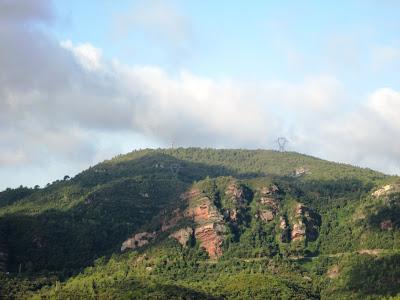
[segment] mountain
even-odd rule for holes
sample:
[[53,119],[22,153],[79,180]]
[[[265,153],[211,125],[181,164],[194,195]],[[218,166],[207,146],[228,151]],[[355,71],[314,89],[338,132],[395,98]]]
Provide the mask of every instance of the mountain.
[[71,178],[67,176],[44,187],[8,189],[0,193],[0,298],[13,299],[326,299],[376,299],[400,296],[400,179],[371,170],[326,161],[297,153],[262,150],[225,150],[190,148],[135,151],[103,162]]

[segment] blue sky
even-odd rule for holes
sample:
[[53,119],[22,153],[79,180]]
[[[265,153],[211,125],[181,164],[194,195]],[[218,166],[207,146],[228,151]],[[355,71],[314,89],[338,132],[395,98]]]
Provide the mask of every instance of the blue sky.
[[66,174],[73,175],[87,167],[117,154],[144,147],[165,147],[170,145],[235,148],[276,148],[275,140],[279,136],[287,136],[290,150],[380,170],[392,174],[400,174],[400,142],[396,138],[400,133],[400,2],[387,0],[341,1],[140,1],[40,0],[29,2],[16,0],[0,2],[0,37],[3,45],[0,60],[0,189],[9,186],[43,184],[62,177]]
[[[400,3],[396,1],[304,1],[300,2],[284,1],[158,1],[161,7],[169,6],[176,14],[184,19],[187,32],[175,40],[169,37],[161,38],[150,29],[146,30],[143,26],[128,26],[126,34],[119,34],[116,24],[121,16],[128,15],[139,6],[153,1],[58,1],[56,5],[57,13],[61,20],[53,30],[59,39],[70,39],[77,43],[89,42],[102,49],[106,56],[119,59],[130,64],[156,65],[173,72],[178,68],[184,68],[202,76],[243,78],[250,80],[255,78],[297,80],[316,74],[333,74],[348,82],[350,87],[362,92],[366,84],[372,89],[386,85],[390,86],[398,84],[397,67],[389,64],[374,68],[373,55],[380,47],[398,47],[400,22],[399,14]],[[160,29],[160,35],[174,35],[166,29]]]

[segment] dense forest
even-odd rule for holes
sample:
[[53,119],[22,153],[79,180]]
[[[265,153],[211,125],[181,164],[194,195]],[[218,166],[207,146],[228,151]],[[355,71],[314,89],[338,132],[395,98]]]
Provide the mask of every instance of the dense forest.
[[225,150],[190,148],[172,149],[147,149],[120,155],[90,168],[71,178],[67,176],[44,187],[6,189],[0,193],[0,298],[11,299],[387,299],[400,297],[400,179],[371,170],[327,161],[297,153],[262,150]]

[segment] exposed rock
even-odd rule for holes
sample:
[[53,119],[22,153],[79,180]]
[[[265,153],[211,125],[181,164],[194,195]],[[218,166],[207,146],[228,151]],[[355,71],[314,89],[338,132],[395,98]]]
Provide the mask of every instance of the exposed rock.
[[386,185],[372,193],[372,197],[373,196],[377,198],[388,195],[396,191],[396,189],[394,185]]
[[257,215],[261,220],[265,222],[269,222],[273,220],[279,210],[279,203],[276,198],[276,194],[279,190],[277,186],[273,185],[269,187],[262,187],[260,190],[261,198],[260,196],[259,203],[262,205],[268,207],[260,209]]
[[294,170],[294,176],[298,177],[304,175],[309,174],[309,169],[303,166],[301,167],[299,167]]
[[222,254],[222,250],[221,246],[224,239],[224,235],[226,230],[222,216],[209,197],[204,197],[197,199],[189,198],[189,208],[185,213],[186,216],[192,217],[195,224],[194,234],[195,238],[199,241],[201,246],[206,250],[211,258],[216,258]]
[[237,220],[238,214],[238,210],[236,209],[229,209],[225,210],[224,214],[224,218],[231,221],[236,222]]
[[200,223],[218,221],[222,221],[222,217],[221,215],[215,206],[212,202],[209,197],[204,197],[199,200],[195,201],[197,202],[195,206],[190,208],[185,212],[185,216],[193,217],[193,218],[196,223]]
[[244,192],[243,188],[242,188],[235,183],[230,185],[229,185],[226,190],[225,193],[228,197],[229,195],[233,201],[234,204],[238,206],[242,206],[242,205],[246,204],[245,192]]
[[383,230],[392,230],[393,228],[393,222],[390,220],[385,220],[381,222],[380,225],[380,229]]
[[271,210],[260,210],[258,213],[259,216],[261,220],[265,222],[269,222],[273,220],[275,216],[274,212]]
[[294,241],[299,241],[304,239],[306,235],[306,228],[302,221],[300,220],[292,226],[294,227],[293,228],[291,234],[291,240]]
[[279,223],[279,227],[281,230],[282,231],[280,237],[281,242],[286,243],[290,242],[290,230],[288,226],[287,221],[285,217],[281,216],[280,219]]
[[260,204],[266,205],[272,208],[276,211],[278,210],[279,206],[279,204],[276,199],[275,199],[271,197],[266,197],[264,196],[260,198]]
[[216,258],[222,255],[222,249],[221,247],[224,239],[222,235],[225,233],[225,225],[213,223],[209,223],[195,228],[195,238],[200,241],[201,246],[206,250],[211,258]]
[[273,184],[269,187],[262,187],[260,191],[260,193],[262,196],[266,196],[277,193],[279,190],[279,189],[276,185]]
[[309,208],[300,203],[298,203],[295,208],[291,236],[292,241],[298,241],[306,239],[309,241],[313,241],[317,239],[318,235],[318,230],[321,223],[321,220],[319,215]]
[[190,227],[185,227],[187,228],[182,228],[177,231],[176,231],[169,236],[170,237],[176,239],[182,246],[186,247],[188,242],[190,238],[193,234],[193,229]]
[[142,232],[136,234],[130,238],[123,242],[122,246],[121,247],[121,251],[123,251],[127,249],[133,249],[142,247],[147,244],[156,237],[157,233],[155,232]]
[[303,211],[305,207],[303,204],[299,203],[298,203],[295,208],[295,217],[301,217],[303,213]]
[[293,241],[297,241],[304,240],[306,235],[306,227],[302,220],[304,212],[303,213],[304,208],[303,204],[299,203],[298,203],[295,208],[294,215],[295,220],[292,226],[291,236],[291,240]]

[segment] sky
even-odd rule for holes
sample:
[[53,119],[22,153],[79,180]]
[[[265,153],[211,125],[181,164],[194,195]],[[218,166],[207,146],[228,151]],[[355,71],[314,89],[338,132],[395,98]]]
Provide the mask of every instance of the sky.
[[259,149],[277,149],[276,139],[281,136],[288,138],[287,150],[374,169],[390,174],[400,174],[400,2],[395,0],[279,1],[143,0],[139,1],[63,0],[0,0],[0,190],[8,187],[42,185],[76,173],[105,159],[136,149],[181,146]]

